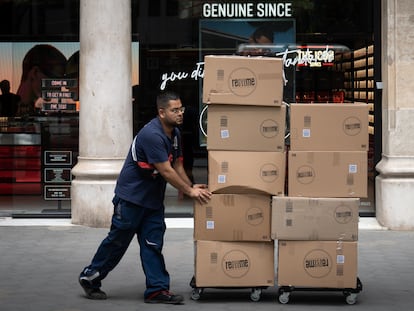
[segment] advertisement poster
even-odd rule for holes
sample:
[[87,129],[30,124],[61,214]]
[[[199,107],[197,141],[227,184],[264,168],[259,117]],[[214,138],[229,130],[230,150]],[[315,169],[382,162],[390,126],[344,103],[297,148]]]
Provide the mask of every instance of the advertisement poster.
[[[0,81],[7,81],[10,88],[10,92],[19,96],[21,101],[29,107],[35,105],[36,108],[41,108],[44,102],[49,99],[42,98],[42,80],[47,79],[79,79],[79,54],[80,46],[79,42],[0,42]],[[138,42],[132,42],[132,85],[139,85],[139,46]],[[75,90],[76,94],[71,100],[78,101],[78,90],[77,86]],[[16,116],[12,114],[6,116]]]
[[[284,58],[296,57],[294,54],[282,54],[291,46],[295,46],[296,31],[294,19],[201,19],[199,22],[199,46],[200,60],[203,60],[206,55],[248,55]],[[293,102],[295,97],[295,66],[284,66],[284,101],[288,102]],[[207,128],[206,111],[207,107],[202,103],[200,103],[200,113],[199,124],[201,133],[200,138],[200,144],[205,146],[206,140],[206,126]]]

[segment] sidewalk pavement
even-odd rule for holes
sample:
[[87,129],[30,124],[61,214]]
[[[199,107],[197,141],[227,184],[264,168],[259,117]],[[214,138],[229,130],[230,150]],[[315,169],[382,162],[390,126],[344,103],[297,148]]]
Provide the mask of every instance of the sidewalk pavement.
[[134,240],[121,262],[104,280],[102,289],[108,294],[108,299],[103,301],[86,300],[77,279],[82,268],[88,264],[102,239],[106,236],[108,230],[71,225],[69,219],[18,219],[0,218],[0,311],[91,311],[158,310],[223,310],[233,311],[268,310],[341,310],[345,308],[368,311],[411,310],[414,304],[414,232],[391,231],[378,225],[375,218],[360,218],[359,248],[359,276],[364,288],[359,294],[355,305],[347,305],[341,292],[293,292],[287,305],[279,304],[276,287],[264,289],[259,302],[251,302],[250,297],[250,289],[206,289],[198,302],[190,299],[192,289],[189,284],[194,271],[193,262],[194,258],[192,218],[175,219],[167,219],[167,228],[164,251],[167,266],[172,280],[171,289],[175,292],[183,294],[186,300],[184,305],[174,306],[145,304],[143,300],[145,281],[140,262],[138,245]]

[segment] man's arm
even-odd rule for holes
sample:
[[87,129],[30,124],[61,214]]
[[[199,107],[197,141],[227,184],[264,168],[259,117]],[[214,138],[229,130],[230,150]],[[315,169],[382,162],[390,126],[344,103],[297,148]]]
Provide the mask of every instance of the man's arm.
[[181,169],[179,164],[176,164],[176,168],[171,167],[170,161],[165,161],[167,162],[155,163],[154,162],[154,166],[167,182],[180,191],[192,198],[198,200],[202,203],[210,199],[211,193],[206,188],[196,187],[191,187],[191,182],[185,172],[181,163]]
[[180,158],[176,160],[174,165],[173,166],[174,169],[177,173],[188,185],[192,185],[192,183],[187,174],[185,171],[183,164],[182,158]]

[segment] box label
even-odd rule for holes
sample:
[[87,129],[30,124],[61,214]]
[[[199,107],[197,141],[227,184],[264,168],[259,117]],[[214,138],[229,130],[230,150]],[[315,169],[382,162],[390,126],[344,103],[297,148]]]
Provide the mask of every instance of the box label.
[[302,132],[302,137],[307,138],[311,137],[311,130],[309,129],[303,129]]
[[250,267],[250,261],[249,257],[246,253],[241,250],[231,250],[223,256],[222,265],[223,272],[230,278],[241,278],[246,275],[249,271]]
[[277,136],[279,133],[279,128],[280,128],[278,124],[275,120],[267,119],[269,120],[265,120],[261,125],[261,132],[264,137],[269,138]]
[[305,256],[304,261],[304,270],[310,277],[315,278],[323,278],[327,276],[331,272],[332,266],[332,260],[330,256],[325,250],[316,249],[311,251]]
[[214,221],[206,221],[206,229],[213,230],[215,228]]
[[349,167],[349,173],[354,174],[356,174],[358,171],[357,167],[359,167],[355,164],[350,164]]
[[361,131],[362,123],[360,119],[356,117],[349,117],[344,120],[343,127],[344,133],[349,136],[354,136],[358,135]]
[[226,183],[226,175],[219,175],[218,178],[218,183],[221,184]]
[[255,207],[251,208],[247,211],[246,219],[247,217],[247,223],[254,226],[260,225],[264,220],[264,214],[262,210],[262,209]]
[[257,82],[257,78],[254,72],[247,68],[236,68],[229,76],[229,88],[232,93],[238,96],[248,96],[254,92],[256,88]]
[[335,213],[334,217],[337,222],[341,224],[346,224],[353,220],[354,215],[353,214],[351,207],[346,205],[340,205],[335,209]]
[[230,137],[229,130],[225,129],[227,130],[221,130],[221,138],[224,139],[228,138]]
[[279,174],[278,169],[274,164],[269,163],[262,166],[260,172],[261,172],[260,175],[261,176],[263,181],[268,182],[270,183],[275,181],[278,177]]
[[305,165],[298,168],[296,175],[298,182],[302,184],[308,184],[312,183],[315,177],[315,173],[313,168],[307,165]]

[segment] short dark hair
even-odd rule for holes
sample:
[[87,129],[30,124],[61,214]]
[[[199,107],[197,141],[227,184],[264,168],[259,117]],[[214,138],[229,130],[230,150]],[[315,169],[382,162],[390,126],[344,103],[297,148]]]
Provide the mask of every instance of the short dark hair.
[[251,36],[254,41],[254,42],[258,42],[258,41],[262,36],[267,38],[270,42],[273,42],[273,30],[269,27],[265,25],[266,26],[261,26],[256,29]]
[[0,88],[2,92],[6,91],[6,92],[10,90],[10,82],[7,80],[2,80],[0,83]]
[[179,100],[180,98],[178,94],[174,92],[170,91],[165,91],[167,92],[160,93],[157,97],[156,104],[157,102],[157,109],[166,108],[167,108],[170,100]]

